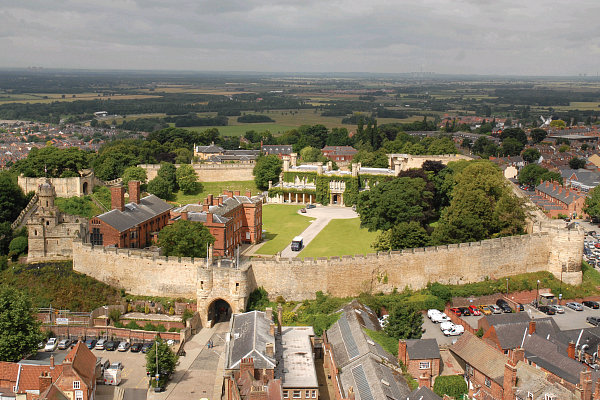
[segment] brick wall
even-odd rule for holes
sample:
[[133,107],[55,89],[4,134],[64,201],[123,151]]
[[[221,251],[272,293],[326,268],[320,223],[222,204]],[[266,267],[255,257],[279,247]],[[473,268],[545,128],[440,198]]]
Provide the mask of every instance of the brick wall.
[[[217,164],[204,164],[194,163],[192,165],[198,176],[198,181],[203,182],[240,181],[249,181],[254,179],[253,173],[254,163]],[[149,181],[156,177],[159,169],[160,169],[160,164],[142,164],[137,166],[142,168],[146,171],[148,180]],[[180,166],[180,164],[176,164],[176,168]]]
[[165,340],[171,339],[176,341],[180,341],[180,333],[176,332],[163,332],[136,330],[131,330],[126,328],[104,327],[64,326],[65,325],[43,325],[42,329],[53,332],[58,337],[84,338],[82,340],[106,337],[113,338],[119,340],[142,341],[151,341],[158,335]]

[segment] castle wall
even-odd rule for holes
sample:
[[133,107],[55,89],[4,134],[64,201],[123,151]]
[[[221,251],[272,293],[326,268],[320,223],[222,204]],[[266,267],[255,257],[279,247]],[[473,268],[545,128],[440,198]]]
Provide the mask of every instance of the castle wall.
[[[82,177],[56,178],[48,178],[54,187],[56,192],[56,196],[65,198],[78,196],[79,197],[92,193],[94,187],[102,184],[102,182],[92,174]],[[47,181],[45,177],[30,177],[18,176],[18,185],[20,186],[24,193],[37,192],[40,185]]]
[[81,241],[82,239],[86,241],[88,236],[87,225],[87,221],[82,218],[80,223],[78,218],[67,216],[67,222],[62,222],[58,225],[47,227],[43,224],[31,223],[28,224],[28,262],[71,259],[73,255],[73,244],[74,240]]
[[[192,165],[198,176],[198,180],[201,182],[239,181],[246,181],[254,179],[253,173],[254,163],[242,163],[220,164],[211,164],[193,163]],[[160,164],[141,164],[137,166],[142,168],[147,172],[148,181],[155,178],[160,168]],[[180,166],[180,164],[176,164],[176,168]]]

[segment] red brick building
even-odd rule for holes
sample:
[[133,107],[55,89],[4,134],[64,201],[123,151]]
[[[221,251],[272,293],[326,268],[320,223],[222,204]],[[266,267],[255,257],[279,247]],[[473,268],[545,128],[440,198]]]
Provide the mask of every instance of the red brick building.
[[203,223],[215,238],[213,249],[213,256],[233,256],[238,245],[245,243],[259,243],[262,239],[262,199],[258,197],[253,197],[249,191],[243,196],[237,191],[225,191],[224,194],[216,197],[211,194],[200,204],[190,204],[171,210],[171,223],[181,219]]
[[350,146],[325,146],[321,151],[322,155],[326,157],[332,161],[339,162],[350,162],[358,151]]
[[433,382],[441,371],[441,357],[437,341],[436,339],[415,339],[403,340],[399,340],[398,361],[405,365],[411,376],[418,378],[420,383],[424,383],[429,388],[433,387]]
[[544,210],[549,217],[556,217],[560,214],[573,218],[577,217],[586,216],[583,210],[585,203],[586,196],[573,189],[567,188],[558,183],[546,181],[539,184],[535,189],[536,196],[531,197],[533,201]]
[[111,187],[111,211],[98,215],[90,220],[90,241],[92,245],[109,246],[115,246],[121,248],[144,248],[151,245],[153,234],[159,231],[168,224],[169,220],[171,205],[154,195],[149,195],[141,199],[140,181],[129,181],[129,203],[125,204],[124,198],[125,190],[123,186]]

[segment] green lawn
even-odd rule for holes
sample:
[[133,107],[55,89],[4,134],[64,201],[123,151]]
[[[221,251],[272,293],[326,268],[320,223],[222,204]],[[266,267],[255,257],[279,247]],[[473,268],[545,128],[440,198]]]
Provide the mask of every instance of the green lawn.
[[253,195],[257,195],[260,191],[256,186],[254,181],[226,181],[222,182],[202,182],[203,190],[199,193],[187,195],[180,191],[175,193],[173,203],[184,204],[197,203],[207,197],[208,194],[218,195],[223,194],[223,190],[233,190],[231,191],[239,190],[243,196],[247,190],[251,191]]
[[329,222],[327,226],[313,239],[299,255],[301,257],[320,257],[349,255],[373,253],[375,252],[371,245],[376,239],[378,232],[370,232],[366,229],[360,228],[360,218],[354,218],[352,219],[335,219]]
[[291,240],[305,230],[309,225],[312,219],[298,214],[297,211],[304,206],[298,205],[290,205],[270,204],[263,206],[263,230],[267,230],[263,236],[266,241],[257,251],[257,254],[273,255],[281,251],[291,242]]

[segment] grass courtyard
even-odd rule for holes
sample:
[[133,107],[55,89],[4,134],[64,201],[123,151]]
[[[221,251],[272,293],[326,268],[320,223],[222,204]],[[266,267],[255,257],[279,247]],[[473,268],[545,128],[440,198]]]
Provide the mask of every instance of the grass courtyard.
[[248,189],[251,191],[253,195],[257,195],[260,191],[256,186],[254,181],[225,181],[221,182],[201,182],[203,189],[202,191],[194,194],[185,194],[180,191],[174,193],[174,198],[172,203],[181,204],[186,204],[197,203],[207,197],[208,194],[218,195],[223,194],[223,190],[233,190],[231,191],[239,190],[240,194],[244,195]]
[[267,230],[263,235],[265,242],[257,251],[256,254],[272,255],[282,251],[291,241],[294,237],[304,231],[310,224],[313,219],[300,215],[296,212],[304,206],[298,205],[271,204],[263,206],[263,230]]
[[323,230],[306,246],[304,250],[299,253],[299,257],[320,257],[349,255],[375,253],[371,245],[375,240],[379,232],[370,232],[366,229],[360,227],[360,218],[354,218],[352,219],[337,219],[331,220]]

